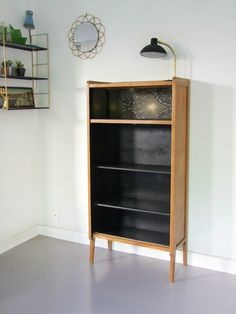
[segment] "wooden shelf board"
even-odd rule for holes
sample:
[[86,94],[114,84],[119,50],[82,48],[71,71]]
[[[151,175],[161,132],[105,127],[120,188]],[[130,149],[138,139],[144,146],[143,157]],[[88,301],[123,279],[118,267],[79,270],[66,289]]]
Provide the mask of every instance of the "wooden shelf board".
[[93,124],[130,124],[142,124],[159,125],[171,125],[172,123],[172,121],[170,120],[137,120],[113,119],[90,119],[90,123]]
[[[26,45],[9,42],[6,42],[5,45],[5,47],[21,50],[30,51],[44,51],[48,50],[47,48],[38,46],[36,45]],[[0,41],[0,46],[4,46],[2,41]]]
[[128,82],[120,82],[104,83],[94,82],[90,83],[88,82],[90,88],[118,88],[137,87],[155,87],[172,86],[172,80],[164,80],[160,81],[146,81]]
[[145,230],[135,229],[136,228],[121,227],[123,228],[111,229],[105,229],[100,232],[98,232],[94,233],[95,237],[124,243],[146,247],[160,249],[160,250],[169,251],[169,235],[166,233],[149,231]]
[[139,164],[123,163],[121,163],[119,164],[98,165],[94,168],[109,170],[125,171],[140,172],[148,173],[165,174],[170,175],[171,173],[171,167],[169,166],[161,166],[153,165]]
[[[10,108],[5,111],[9,111],[24,110],[37,110],[48,109],[51,107],[21,107],[17,108]],[[2,108],[1,108],[1,109],[5,110]]]
[[[48,80],[48,78],[38,77],[24,76],[20,77],[22,76],[14,76],[10,75],[12,76],[8,76],[5,78],[10,79],[25,80]],[[1,75],[0,78],[4,79],[5,77]]]
[[145,200],[133,198],[119,198],[121,199],[113,200],[108,200],[110,199],[96,201],[95,204],[96,206],[113,208],[116,209],[120,209],[129,211],[133,211],[138,213],[142,213],[159,215],[170,216],[170,204],[166,202],[156,201]]

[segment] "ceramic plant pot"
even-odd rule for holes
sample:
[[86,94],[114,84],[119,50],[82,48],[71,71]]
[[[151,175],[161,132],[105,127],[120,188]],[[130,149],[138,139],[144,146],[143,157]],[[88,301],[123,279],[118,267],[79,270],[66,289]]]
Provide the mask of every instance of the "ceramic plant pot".
[[20,77],[24,77],[26,69],[24,68],[16,68],[15,71],[16,71],[16,75]]

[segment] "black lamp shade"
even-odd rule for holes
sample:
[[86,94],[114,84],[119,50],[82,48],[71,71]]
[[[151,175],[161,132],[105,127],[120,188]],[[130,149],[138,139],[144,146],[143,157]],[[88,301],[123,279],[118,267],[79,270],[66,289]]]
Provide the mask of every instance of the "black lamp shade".
[[145,57],[152,58],[159,58],[164,57],[168,54],[167,53],[163,47],[159,45],[158,46],[158,42],[157,38],[152,38],[151,40],[151,44],[150,44],[146,46],[141,50],[140,55]]

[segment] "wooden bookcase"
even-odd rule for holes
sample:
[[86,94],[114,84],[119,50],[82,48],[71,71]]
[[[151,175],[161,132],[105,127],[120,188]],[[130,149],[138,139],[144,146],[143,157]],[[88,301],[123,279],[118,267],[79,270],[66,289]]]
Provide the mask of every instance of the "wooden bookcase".
[[187,205],[188,117],[189,80],[176,77],[169,81],[131,82],[118,83],[88,82],[88,141],[89,215],[90,263],[94,263],[95,238],[106,239],[111,250],[113,241],[121,242],[170,252],[170,281],[174,282],[175,257],[177,247],[183,246],[183,263],[187,265]]

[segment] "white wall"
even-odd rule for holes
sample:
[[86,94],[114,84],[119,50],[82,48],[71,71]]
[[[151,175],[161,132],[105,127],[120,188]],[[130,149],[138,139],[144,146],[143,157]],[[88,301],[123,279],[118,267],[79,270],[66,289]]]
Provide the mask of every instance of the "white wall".
[[[52,108],[47,114],[37,114],[40,124],[40,132],[41,140],[39,148],[32,138],[32,134],[25,133],[31,138],[30,155],[37,158],[41,153],[44,176],[40,186],[43,190],[44,200],[41,215],[41,224],[61,228],[63,232],[67,230],[76,231],[86,236],[87,228],[87,165],[86,142],[86,96],[85,89],[87,80],[116,81],[139,80],[154,80],[170,78],[172,74],[171,60],[154,60],[140,57],[139,52],[143,46],[147,44],[150,38],[157,36],[173,45],[176,49],[178,58],[177,75],[191,79],[190,156],[189,217],[189,249],[193,252],[220,257],[224,260],[236,261],[236,213],[235,198],[236,174],[234,159],[236,147],[235,140],[235,128],[236,114],[234,109],[236,92],[236,44],[235,40],[236,30],[236,2],[232,0],[179,0],[175,1],[157,0],[130,0],[122,2],[103,0],[98,1],[92,0],[71,1],[53,0],[34,0],[36,32],[49,32],[50,40]],[[106,41],[102,52],[93,59],[84,61],[72,55],[68,45],[67,35],[73,21],[80,15],[87,12],[99,17],[106,28]],[[31,121],[32,114],[21,113],[21,117]],[[13,121],[10,117],[5,114],[3,118]],[[10,136],[4,140],[10,142]],[[33,153],[40,149],[40,154]],[[6,207],[10,200],[6,200]]]
[[[87,232],[87,177],[86,130],[86,99],[85,88],[87,80],[115,81],[164,79],[171,77],[171,61],[146,59],[139,56],[139,52],[152,36],[159,36],[176,47],[178,59],[177,74],[191,79],[190,158],[189,232],[189,247],[191,251],[217,256],[227,259],[236,259],[236,214],[235,197],[236,175],[234,161],[236,147],[234,126],[236,119],[235,109],[236,79],[236,44],[235,40],[236,30],[236,2],[232,0],[200,0],[180,0],[174,1],[132,0],[121,2],[105,0],[96,1],[88,0],[66,2],[55,0],[49,2],[44,0],[37,3],[38,28],[48,29],[50,34],[53,108],[50,114],[45,117],[45,153],[47,204],[41,223],[59,225],[63,228],[73,229],[82,232]],[[68,47],[67,33],[76,17],[86,12],[91,13],[100,18],[106,29],[106,40],[103,51],[93,59],[83,61],[73,55]],[[60,224],[52,218],[53,211],[60,212]],[[63,12],[61,16],[54,12]]]
[[[40,139],[41,137],[39,125],[39,114],[35,111],[11,111],[7,112],[2,110],[0,112],[0,210],[0,252],[17,243],[21,237],[20,233],[27,231],[27,238],[35,234],[35,226],[37,226],[39,221],[39,215],[42,208],[42,169]],[[0,1],[1,7],[0,20],[6,23],[22,29],[26,9],[33,8],[30,1]],[[7,50],[8,58],[17,58],[24,59],[27,53]],[[3,79],[0,84],[3,85]],[[30,232],[31,228],[34,232]],[[16,82],[9,82],[12,84]]]

